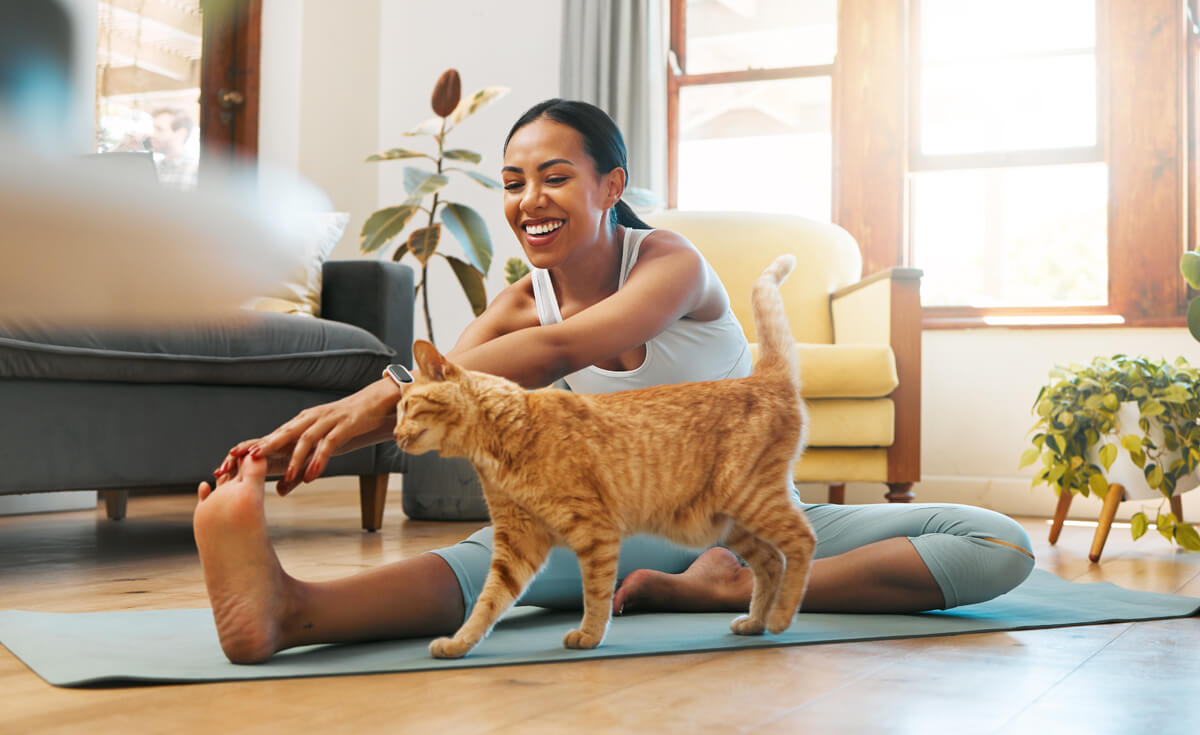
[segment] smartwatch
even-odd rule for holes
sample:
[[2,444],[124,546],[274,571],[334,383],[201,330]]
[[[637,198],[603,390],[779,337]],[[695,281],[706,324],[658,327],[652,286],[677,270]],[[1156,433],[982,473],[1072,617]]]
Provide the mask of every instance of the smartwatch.
[[403,365],[398,363],[388,365],[383,371],[381,377],[386,377],[392,380],[402,390],[405,386],[414,382],[414,378],[410,371]]

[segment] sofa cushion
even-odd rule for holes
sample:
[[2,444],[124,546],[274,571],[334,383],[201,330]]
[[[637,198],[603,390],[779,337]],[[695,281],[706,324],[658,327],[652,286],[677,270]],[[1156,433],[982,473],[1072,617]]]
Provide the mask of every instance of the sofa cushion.
[[0,326],[0,378],[15,378],[134,383],[176,383],[275,386],[352,392],[377,378],[395,352],[363,329],[334,321],[297,315],[247,311],[215,322],[156,329],[63,329],[26,324]]

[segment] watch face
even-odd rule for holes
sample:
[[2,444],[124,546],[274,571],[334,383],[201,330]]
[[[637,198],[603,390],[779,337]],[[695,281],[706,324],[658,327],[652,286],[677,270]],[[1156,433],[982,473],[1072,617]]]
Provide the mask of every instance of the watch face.
[[392,379],[399,383],[412,383],[414,379],[411,373],[403,365],[397,364],[387,366],[386,371]]

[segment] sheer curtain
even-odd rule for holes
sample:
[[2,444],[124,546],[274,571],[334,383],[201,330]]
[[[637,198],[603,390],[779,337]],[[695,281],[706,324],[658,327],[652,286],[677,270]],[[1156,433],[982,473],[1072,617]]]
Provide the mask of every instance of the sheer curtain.
[[628,152],[629,186],[647,189],[666,201],[666,61],[667,43],[664,0],[572,0],[564,4],[560,80],[561,96],[596,104],[609,113],[624,134]]

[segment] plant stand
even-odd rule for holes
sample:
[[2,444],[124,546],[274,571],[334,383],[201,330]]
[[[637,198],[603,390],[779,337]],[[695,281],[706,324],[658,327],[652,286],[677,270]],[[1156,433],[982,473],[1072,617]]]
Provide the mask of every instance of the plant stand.
[[[1105,497],[1089,554],[1090,561],[1094,563],[1098,562],[1107,539],[1119,503],[1126,498],[1126,491],[1124,486],[1118,483],[1109,484],[1108,492]],[[1054,546],[1058,539],[1074,494],[1065,490],[1060,494],[1049,536],[1049,543]],[[1184,523],[1181,497],[1177,494],[1170,498],[1171,511],[1180,523]]]

